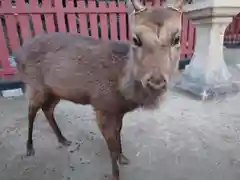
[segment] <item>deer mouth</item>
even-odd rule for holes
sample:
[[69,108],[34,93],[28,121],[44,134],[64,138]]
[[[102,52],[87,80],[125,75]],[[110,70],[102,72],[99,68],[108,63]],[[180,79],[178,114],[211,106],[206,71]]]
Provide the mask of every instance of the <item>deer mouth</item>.
[[167,82],[164,77],[160,76],[160,78],[154,78],[150,76],[149,77],[148,75],[144,77],[141,81],[141,83],[144,89],[148,89],[157,91],[161,91],[167,89]]
[[149,89],[158,90],[163,90],[167,88],[167,85],[165,81],[163,81],[159,83],[155,83],[151,81],[150,80],[147,84],[147,87],[151,88]]

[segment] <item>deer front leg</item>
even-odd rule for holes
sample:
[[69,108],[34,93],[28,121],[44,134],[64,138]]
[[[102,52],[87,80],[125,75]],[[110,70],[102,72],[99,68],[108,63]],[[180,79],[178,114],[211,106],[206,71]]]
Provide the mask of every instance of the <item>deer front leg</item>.
[[113,180],[119,180],[119,167],[117,161],[119,158],[120,152],[120,148],[118,138],[119,131],[118,133],[117,128],[117,116],[106,113],[100,111],[96,111],[96,115],[99,128],[107,144],[109,150],[112,163],[112,172]]
[[130,162],[127,157],[123,154],[122,150],[121,135],[122,123],[123,115],[119,116],[119,117],[116,122],[117,124],[116,123],[117,127],[116,125],[117,131],[117,136],[118,146],[119,150],[118,161],[120,165],[128,165]]

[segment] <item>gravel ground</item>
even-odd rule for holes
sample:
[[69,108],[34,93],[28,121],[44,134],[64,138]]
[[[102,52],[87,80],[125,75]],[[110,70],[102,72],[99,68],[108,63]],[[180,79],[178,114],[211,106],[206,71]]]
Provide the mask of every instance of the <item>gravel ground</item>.
[[[144,110],[140,109],[128,114],[124,118],[124,124],[122,133],[123,141],[123,148],[126,156],[131,160],[131,165],[120,167],[121,180],[240,180],[240,174],[240,95],[230,97],[224,100],[207,102],[196,101],[171,91],[167,95],[166,100],[156,110]],[[24,97],[12,99],[0,98],[0,118],[1,122],[0,131],[0,180],[105,180],[108,175],[111,174],[111,165],[109,156],[106,145],[95,123],[95,117],[91,107],[87,106],[76,105],[66,101],[62,101],[57,107],[55,114],[58,123],[66,137],[74,143],[69,147],[61,147],[58,143],[50,127],[41,112],[38,114],[34,129],[34,138],[36,154],[34,157],[25,157],[25,144],[27,136],[27,105]]]

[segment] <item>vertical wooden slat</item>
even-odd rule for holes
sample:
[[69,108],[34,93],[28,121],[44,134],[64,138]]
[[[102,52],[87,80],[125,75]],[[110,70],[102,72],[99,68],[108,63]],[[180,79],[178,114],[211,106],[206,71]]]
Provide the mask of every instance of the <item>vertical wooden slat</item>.
[[57,13],[57,21],[59,32],[66,32],[66,27],[64,15],[64,10],[63,8],[62,1],[58,0],[55,0],[55,6]]
[[17,17],[20,27],[21,33],[23,40],[30,38],[31,38],[32,35],[31,34],[30,26],[29,22],[29,18],[28,15],[22,14],[23,15],[18,15],[18,17]]
[[[78,20],[80,25],[80,34],[86,36],[88,35],[88,29],[87,22],[87,18],[86,14],[80,12],[78,12],[82,14],[78,14],[79,18]],[[77,4],[79,8],[85,8],[85,2],[83,1],[78,1],[78,4]]]
[[183,15],[182,20],[182,26],[181,41],[181,59],[185,59],[185,57],[188,45],[187,38],[188,28],[187,30],[188,24],[187,25],[188,21]]
[[45,19],[47,32],[55,32],[56,31],[54,22],[54,18],[53,14],[45,14],[44,17],[45,15]]
[[25,2],[25,0],[16,0],[16,7],[19,8],[25,8],[26,7]]
[[5,15],[6,24],[7,28],[8,38],[9,36],[9,41],[11,48],[12,51],[15,51],[20,45],[20,43],[18,35],[16,23],[17,23],[16,19],[14,15]]
[[[117,17],[115,13],[110,13],[109,17],[110,19],[111,35],[111,39],[114,40],[118,40],[117,33]],[[110,1],[109,4],[109,8],[114,9],[118,8],[117,7],[115,1]]]
[[40,34],[44,32],[41,18],[40,14],[32,14],[32,20],[34,28],[35,35],[36,35]]
[[77,28],[76,19],[76,15],[74,14],[68,14],[67,17],[68,19],[69,29],[71,33],[77,33]]
[[[47,32],[55,32],[56,30],[54,22],[54,15],[52,14],[44,14],[46,26]],[[52,8],[52,0],[42,0],[42,8]]]
[[2,5],[1,8],[12,8],[12,5],[10,0],[1,0]]
[[[100,14],[100,20],[101,34],[101,38],[107,40],[108,38],[108,25],[107,18],[107,14]],[[106,3],[101,1],[100,3],[99,1],[99,8],[106,8]]]
[[96,4],[95,1],[88,1],[88,7],[91,13],[89,15],[90,23],[91,31],[91,35],[92,37],[97,39],[99,38],[98,35],[98,28],[97,15],[98,14],[94,13],[97,7],[96,8]]
[[51,4],[52,0],[42,0],[42,7],[51,7]]
[[188,58],[191,58],[193,52],[194,44],[194,27],[192,23],[190,22],[192,21],[189,21],[189,25],[188,32],[189,36],[188,41],[189,46],[188,49]]
[[1,47],[0,60],[3,67],[3,69],[11,68],[10,67],[10,63],[9,65],[8,59],[9,55],[7,46],[6,41],[4,34],[3,28],[1,22],[0,25],[0,41]]
[[86,14],[79,14],[79,18],[80,28],[80,34],[82,35],[86,35],[87,36],[88,35],[88,31],[87,20]]
[[237,29],[237,40],[239,44],[240,42],[240,20],[239,16],[236,17]]
[[30,7],[39,7],[38,1],[36,0],[30,0]]
[[[120,13],[119,15],[120,31],[120,39],[124,41],[127,40],[126,24],[127,22],[126,23],[126,18],[125,13]],[[123,2],[120,2],[119,5],[119,10],[124,10],[125,8],[125,6]]]

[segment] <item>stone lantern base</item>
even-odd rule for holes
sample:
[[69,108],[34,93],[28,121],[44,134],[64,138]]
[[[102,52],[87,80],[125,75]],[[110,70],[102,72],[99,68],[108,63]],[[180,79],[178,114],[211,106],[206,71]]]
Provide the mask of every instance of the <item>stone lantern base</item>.
[[[228,6],[224,4],[216,4],[215,5],[216,1],[205,0],[200,3],[196,3],[188,6],[187,16],[192,19],[194,24],[196,24],[196,45],[195,52],[192,59],[191,63],[188,65],[183,73],[182,78],[174,85],[178,89],[183,90],[203,100],[212,99],[216,98],[220,96],[233,94],[238,93],[240,89],[237,83],[234,83],[231,78],[232,76],[228,69],[224,60],[223,51],[223,45],[224,33],[227,27],[231,22],[233,17],[240,12],[240,2],[239,6],[231,7],[230,4]],[[226,3],[226,2],[219,0],[222,2]]]

